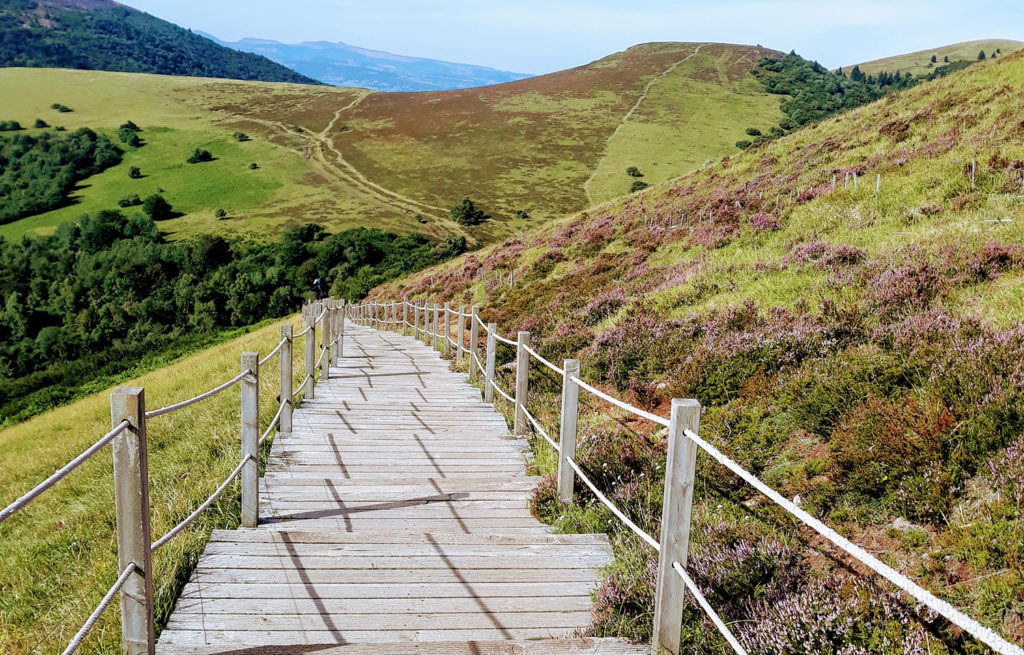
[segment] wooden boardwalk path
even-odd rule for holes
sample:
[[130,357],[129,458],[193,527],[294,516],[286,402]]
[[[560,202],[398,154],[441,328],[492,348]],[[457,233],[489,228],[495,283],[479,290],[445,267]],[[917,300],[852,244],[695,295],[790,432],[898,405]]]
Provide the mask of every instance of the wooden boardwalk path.
[[347,323],[344,357],[294,415],[293,433],[275,438],[261,487],[259,528],[215,532],[159,640],[157,653],[252,655],[258,653],[643,653],[647,649],[617,641],[571,638],[591,622],[591,593],[598,581],[598,568],[611,560],[611,550],[604,535],[554,535],[530,514],[527,500],[537,480],[525,475],[524,440],[511,437],[504,418],[480,400],[480,394],[430,348],[413,339]]

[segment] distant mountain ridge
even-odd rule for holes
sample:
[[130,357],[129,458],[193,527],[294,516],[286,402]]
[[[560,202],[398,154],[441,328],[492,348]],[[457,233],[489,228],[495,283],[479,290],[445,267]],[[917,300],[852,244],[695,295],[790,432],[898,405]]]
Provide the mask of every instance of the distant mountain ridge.
[[243,52],[262,55],[304,75],[335,86],[366,88],[380,91],[403,92],[452,90],[494,85],[528,78],[532,75],[503,71],[487,67],[399,55],[388,52],[366,49],[339,42],[318,41],[287,44],[267,39],[247,38],[234,42],[223,41],[212,35],[200,32],[204,36],[223,46]]
[[0,67],[66,68],[222,78],[257,81],[317,84],[316,80],[297,73],[264,57],[224,47],[186,29],[111,0],[0,0]]

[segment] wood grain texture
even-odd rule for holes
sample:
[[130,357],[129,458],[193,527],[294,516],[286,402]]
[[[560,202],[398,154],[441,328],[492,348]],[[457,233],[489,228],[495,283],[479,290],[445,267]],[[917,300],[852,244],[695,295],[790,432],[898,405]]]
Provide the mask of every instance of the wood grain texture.
[[572,638],[590,625],[593,592],[612,553],[604,535],[555,535],[529,513],[528,500],[538,479],[525,475],[525,440],[511,435],[505,420],[428,345],[410,338],[347,322],[344,356],[293,414],[291,432],[276,436],[259,489],[259,526],[214,533],[158,642],[159,653],[353,653],[465,654],[640,653],[644,649],[617,641]]

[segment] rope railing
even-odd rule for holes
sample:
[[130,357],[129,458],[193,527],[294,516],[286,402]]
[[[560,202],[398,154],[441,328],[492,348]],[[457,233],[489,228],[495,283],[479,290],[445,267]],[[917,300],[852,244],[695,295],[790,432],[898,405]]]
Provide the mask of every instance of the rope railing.
[[187,517],[168,531],[166,534],[151,545],[151,552],[155,552],[160,548],[168,543],[203,513],[207,509],[221,496],[231,483],[241,472],[243,468],[249,461],[253,459],[251,455],[247,455],[238,465],[221,485],[216,489],[212,495]]
[[534,358],[560,376],[564,376],[565,370],[555,365],[543,357],[529,346],[524,346],[525,350]]
[[291,396],[293,400],[304,392],[306,387],[306,383],[313,378],[312,374],[309,374],[300,382],[299,387]]
[[72,655],[77,651],[99,619],[138,567],[132,561],[122,572],[113,585],[107,592],[65,649],[61,655]]
[[[691,442],[804,524],[919,602],[967,632],[997,653],[1004,655],[1024,655],[1024,650],[987,628],[886,565],[786,499],[700,437],[694,430],[675,427],[675,400],[672,420],[641,409],[608,394],[580,379],[578,375],[566,375],[566,370],[555,365],[530,347],[528,341],[522,346],[528,354],[556,373],[563,375],[564,384],[575,384],[608,403],[633,415],[669,429],[670,438],[682,438]],[[459,343],[456,352],[467,352],[485,379],[484,384],[512,403],[517,413],[517,432],[520,412],[534,429],[559,453],[560,461],[564,461],[604,506],[645,543],[661,553],[661,545],[634,522],[603,494],[588,477],[572,456],[575,451],[575,434],[570,435],[569,454],[565,454],[561,444],[555,442],[519,399],[520,386],[517,382],[516,398],[503,391],[493,379],[489,379],[475,347],[464,348]],[[678,560],[667,563],[668,575],[676,574],[735,652],[744,655],[745,651],[701,593]],[[477,324],[497,341],[519,348],[520,344],[489,329],[475,310],[471,315],[449,309],[455,315],[468,317]],[[691,400],[690,407],[698,418],[700,406]],[[488,345],[488,362],[493,356],[493,342]],[[659,570],[659,588],[664,574]],[[559,494],[561,498],[562,491],[560,471]],[[574,362],[574,371],[578,371],[578,362]],[[666,639],[672,640],[670,629]],[[680,559],[686,559],[684,549]],[[568,493],[571,498],[571,484]]]
[[259,361],[259,366],[261,367],[264,365],[280,351],[286,341],[285,339],[282,339],[272,351],[265,357]]
[[5,521],[52,487],[99,451],[130,426],[129,420],[125,420],[120,423],[91,446],[24,495],[13,502],[0,512],[0,523]]
[[269,437],[275,427],[277,427],[279,421],[286,407],[286,403],[282,401],[275,415],[271,420],[267,428],[258,440],[258,446],[262,446]]
[[242,372],[237,376],[218,386],[192,398],[155,410],[150,411],[145,414],[147,419],[155,418],[187,407],[212,397],[222,392],[241,381],[245,376],[253,373],[252,369]]

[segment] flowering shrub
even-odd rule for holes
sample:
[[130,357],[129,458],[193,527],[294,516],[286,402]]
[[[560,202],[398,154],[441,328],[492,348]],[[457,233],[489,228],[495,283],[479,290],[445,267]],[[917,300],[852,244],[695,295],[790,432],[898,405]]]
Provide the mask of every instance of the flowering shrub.
[[767,214],[759,213],[750,218],[750,224],[753,229],[762,232],[776,231],[781,229],[781,224],[777,217]]
[[737,226],[730,224],[709,224],[696,227],[693,232],[692,239],[694,244],[712,250],[723,247],[733,240],[738,234]]
[[882,318],[891,319],[908,312],[926,308],[936,298],[944,294],[946,290],[946,280],[940,276],[932,265],[926,262],[908,264],[884,270],[869,280],[865,294],[869,302]]
[[1019,509],[1024,508],[1024,436],[1022,436],[996,456],[991,459],[988,464],[990,476],[994,486],[1003,496],[1009,502]]
[[846,244],[829,244],[817,240],[813,240],[795,248],[781,260],[783,265],[806,265],[820,268],[853,265],[858,263],[865,257],[865,253],[861,250]]
[[613,315],[626,303],[628,299],[624,293],[619,289],[614,289],[603,293],[598,296],[585,307],[585,322],[590,325],[596,324]]

